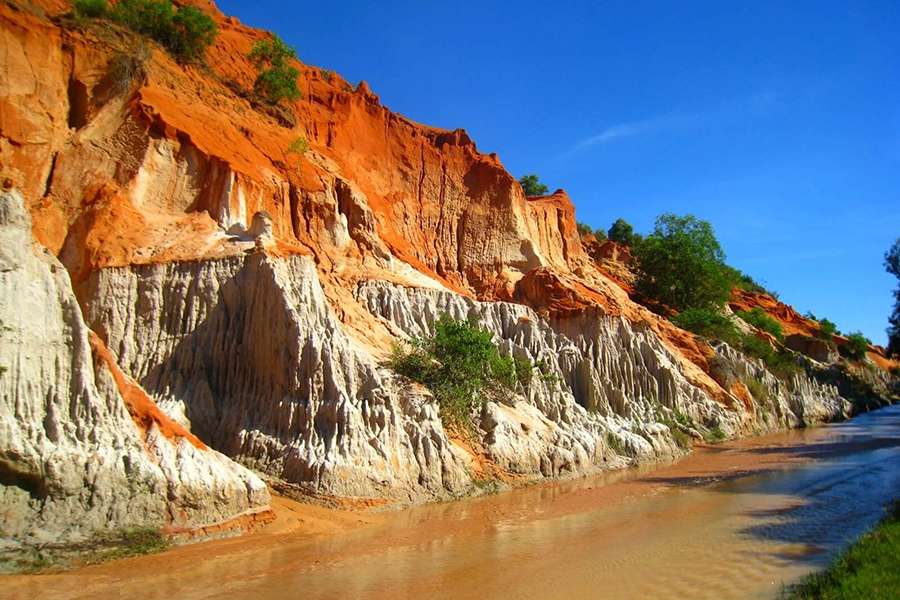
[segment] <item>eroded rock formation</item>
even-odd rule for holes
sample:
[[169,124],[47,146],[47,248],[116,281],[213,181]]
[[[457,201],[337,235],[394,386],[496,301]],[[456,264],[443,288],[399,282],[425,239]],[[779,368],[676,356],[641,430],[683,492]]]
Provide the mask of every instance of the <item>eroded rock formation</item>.
[[[0,3],[0,70],[0,170],[23,194],[31,225],[15,194],[4,195],[2,298],[0,498],[4,498],[4,533],[9,543],[83,535],[104,517],[110,526],[208,523],[264,507],[267,493],[257,476],[223,456],[308,493],[417,502],[477,492],[479,480],[561,476],[684,453],[684,436],[739,435],[843,417],[849,406],[834,385],[817,382],[815,363],[787,382],[725,345],[712,346],[631,301],[632,270],[627,248],[580,240],[571,199],[561,190],[545,197],[527,197],[496,156],[481,154],[466,133],[422,126],[388,110],[364,83],[354,88],[338,76],[298,62],[303,99],[289,106],[265,108],[248,96],[254,72],[245,55],[263,35],[199,2],[217,21],[221,33],[207,55],[208,69],[178,65],[156,44],[104,20],[74,26],[60,17],[68,2]],[[382,366],[393,343],[429,333],[440,314],[475,320],[492,332],[503,353],[538,361],[542,375],[508,399],[486,402],[471,440],[454,439],[443,427],[433,397]],[[776,304],[765,307],[797,325],[787,333],[815,335],[801,317]],[[758,306],[767,299],[736,296],[733,307]],[[299,137],[310,146],[302,155],[289,151]],[[44,248],[32,251],[30,230]]]
[[106,530],[140,526],[191,527],[214,524],[267,507],[269,497],[265,485],[257,476],[215,451],[159,410],[152,399],[118,367],[115,357],[87,327],[64,268],[52,254],[32,243],[30,219],[17,192],[0,193],[0,394],[0,522],[3,550],[12,551],[22,545],[81,541]]

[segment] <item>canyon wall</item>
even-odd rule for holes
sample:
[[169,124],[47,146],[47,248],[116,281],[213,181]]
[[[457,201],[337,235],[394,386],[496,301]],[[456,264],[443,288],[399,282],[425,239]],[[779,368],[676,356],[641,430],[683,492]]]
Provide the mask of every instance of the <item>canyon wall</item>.
[[[257,474],[300,493],[406,504],[478,493],[486,479],[507,482],[571,475],[683,454],[693,440],[742,435],[845,417],[851,408],[835,384],[819,382],[817,362],[797,355],[803,370],[786,382],[725,344],[708,344],[631,300],[628,252],[579,239],[573,203],[564,191],[528,198],[495,154],[482,154],[464,131],[424,127],[386,109],[364,81],[355,87],[320,68],[297,63],[303,98],[289,106],[263,106],[248,93],[255,74],[245,55],[264,34],[221,14],[210,3],[194,3],[213,14],[221,31],[203,66],[177,64],[159,46],[112,23],[66,21],[67,2],[0,2],[1,70],[10,75],[0,81],[0,176],[11,191],[4,195],[2,298],[0,497],[4,499],[4,543],[18,544],[85,536],[91,528],[136,525],[197,526],[264,509],[269,497]],[[472,320],[491,332],[503,353],[539,363],[540,375],[505,398],[486,401],[468,438],[446,431],[431,393],[384,367],[392,345],[430,333],[441,314]],[[300,137],[310,146],[302,154],[289,150]]]

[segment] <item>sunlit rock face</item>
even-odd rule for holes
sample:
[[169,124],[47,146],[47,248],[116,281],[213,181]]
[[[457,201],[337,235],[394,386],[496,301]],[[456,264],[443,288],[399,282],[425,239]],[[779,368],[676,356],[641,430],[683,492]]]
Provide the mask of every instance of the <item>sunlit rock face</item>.
[[[98,525],[167,524],[197,525],[260,509],[268,502],[265,487],[246,467],[310,493],[411,503],[475,493],[487,475],[503,480],[564,476],[682,454],[688,441],[715,433],[734,436],[837,418],[849,409],[835,387],[816,382],[812,368],[784,382],[727,346],[707,344],[631,300],[634,262],[626,248],[579,238],[573,202],[564,191],[529,198],[495,155],[481,153],[465,131],[424,127],[388,110],[364,82],[355,88],[339,77],[298,62],[303,100],[279,109],[261,109],[246,99],[256,73],[245,55],[264,34],[223,16],[207,2],[221,32],[206,56],[209,70],[179,65],[154,44],[103,22],[68,30],[52,19],[69,9],[68,2],[38,0],[28,10],[10,2],[0,5],[0,177],[22,193],[4,195],[2,307],[0,482],[11,540],[82,536]],[[469,436],[448,435],[430,392],[395,375],[384,364],[393,344],[430,333],[441,314],[474,320],[490,331],[503,353],[539,362],[542,375],[506,399],[486,402]],[[782,322],[786,333],[815,337],[815,326],[768,295],[735,292],[733,309],[762,308]]]
[[4,545],[8,550],[24,544],[41,544],[83,540],[103,531],[140,526],[192,527],[217,523],[266,507],[270,496],[259,478],[211,448],[163,414],[141,388],[121,372],[112,354],[86,326],[65,269],[54,256],[32,241],[30,219],[17,192],[0,193],[0,450],[0,514]]

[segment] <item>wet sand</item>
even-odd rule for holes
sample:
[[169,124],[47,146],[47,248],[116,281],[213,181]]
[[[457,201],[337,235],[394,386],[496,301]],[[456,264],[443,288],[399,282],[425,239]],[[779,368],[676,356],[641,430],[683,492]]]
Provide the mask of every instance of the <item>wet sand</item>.
[[331,510],[277,498],[275,523],[250,536],[183,546],[158,555],[128,559],[57,574],[0,578],[3,598],[256,598],[438,597],[469,598],[504,597],[529,598],[774,598],[781,586],[822,565],[881,516],[881,508],[891,497],[900,497],[900,407],[892,407],[840,424],[772,435],[702,448],[677,463],[610,473],[576,480],[536,485],[491,496],[394,512],[375,513]]

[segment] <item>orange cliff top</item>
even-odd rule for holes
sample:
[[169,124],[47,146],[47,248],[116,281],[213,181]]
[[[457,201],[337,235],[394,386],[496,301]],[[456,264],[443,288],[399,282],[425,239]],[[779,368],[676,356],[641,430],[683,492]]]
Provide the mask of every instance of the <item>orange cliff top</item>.
[[[383,346],[390,333],[355,302],[351,291],[361,279],[381,279],[409,285],[432,284],[483,300],[512,300],[561,318],[584,314],[612,314],[652,328],[662,337],[691,380],[725,402],[731,396],[707,375],[710,347],[629,299],[631,259],[627,249],[611,242],[582,241],[577,230],[574,206],[565,191],[528,199],[495,154],[481,154],[465,131],[423,126],[388,110],[363,81],[355,88],[335,73],[297,62],[302,98],[288,106],[270,107],[253,100],[251,92],[256,70],[246,57],[254,43],[267,35],[219,12],[211,2],[194,1],[216,19],[220,32],[207,54],[207,67],[181,66],[156,44],[110,23],[93,23],[80,30],[62,28],[45,16],[0,4],[0,30],[10,51],[3,60],[15,84],[0,102],[0,129],[14,144],[0,145],[3,174],[11,176],[30,202],[36,238],[59,255],[77,283],[100,267],[227,256],[247,252],[254,244],[242,236],[257,211],[270,214],[275,241],[265,251],[276,254],[307,253],[316,262],[325,292],[337,315],[368,343]],[[110,94],[110,74],[121,64],[133,66],[128,93]],[[68,11],[68,2],[36,0],[49,16]],[[301,137],[309,143],[303,155],[289,149]]]

